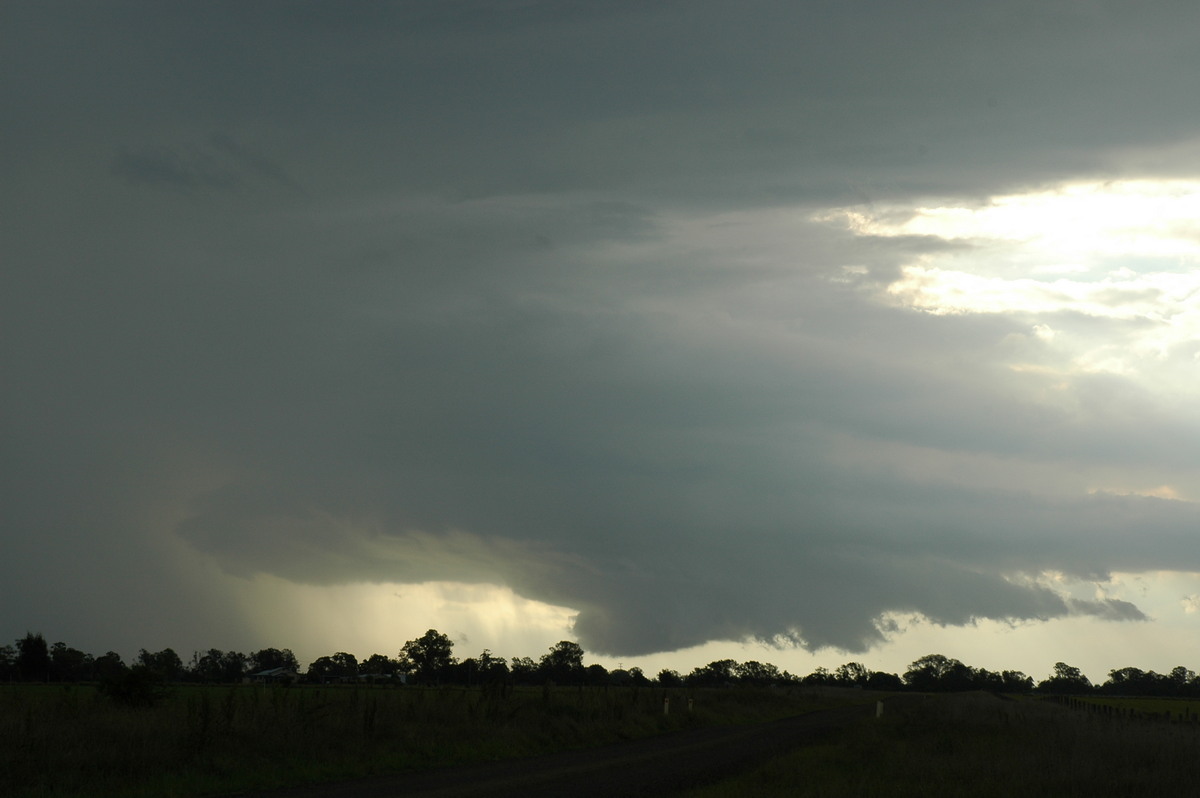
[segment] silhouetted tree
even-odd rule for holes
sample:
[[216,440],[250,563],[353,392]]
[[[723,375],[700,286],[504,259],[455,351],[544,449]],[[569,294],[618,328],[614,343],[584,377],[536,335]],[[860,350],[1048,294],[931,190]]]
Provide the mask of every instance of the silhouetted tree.
[[509,667],[512,679],[514,684],[523,685],[531,685],[536,683],[538,674],[537,664],[533,661],[531,657],[525,656],[523,657],[513,657],[510,661]]
[[871,672],[867,680],[863,686],[871,690],[892,691],[897,691],[903,689],[904,683],[898,675],[892,673],[880,672]]
[[110,651],[95,659],[94,664],[96,677],[101,680],[112,679],[124,673],[127,668],[120,655],[112,651]]
[[605,667],[597,663],[586,666],[583,670],[583,679],[585,684],[592,686],[602,686],[608,683],[609,672]]
[[293,652],[289,649],[266,648],[250,654],[247,660],[247,668],[250,673],[254,673],[281,668],[293,672],[300,672],[299,663]]
[[970,685],[971,689],[999,692],[1002,686],[1002,678],[1001,674],[984,668],[970,668]]
[[320,657],[309,666],[307,673],[308,679],[319,683],[325,683],[335,681],[352,681],[357,679],[358,671],[358,662],[354,655],[344,652],[338,652],[332,655]]
[[426,684],[435,684],[441,679],[445,671],[455,662],[452,654],[453,644],[449,637],[433,629],[429,629],[422,637],[406,642],[399,654],[400,668],[407,672],[412,671],[419,681]]
[[498,683],[506,681],[510,673],[508,663],[505,658],[495,656],[486,648],[477,659],[481,683]]
[[1089,680],[1082,673],[1079,668],[1068,665],[1062,662],[1057,662],[1051,675],[1037,685],[1037,689],[1042,692],[1074,694],[1091,692],[1092,686]]
[[712,687],[725,686],[733,684],[736,678],[735,669],[738,663],[730,658],[711,662],[707,666],[695,668],[687,677],[685,681],[689,686]]
[[1183,696],[1188,694],[1192,691],[1191,689],[1196,683],[1197,676],[1195,672],[1183,666],[1176,666],[1167,675],[1166,680],[1169,686],[1171,695],[1178,696]]
[[87,681],[94,678],[94,660],[91,655],[67,646],[61,642],[57,642],[50,648],[51,668],[51,676],[54,681],[71,682]]
[[846,686],[864,686],[869,679],[871,674],[870,670],[864,665],[858,662],[850,662],[842,665],[837,668],[834,674],[834,679],[839,685]]
[[216,649],[209,649],[206,653],[194,652],[191,663],[188,669],[191,678],[198,682],[213,683],[221,681],[221,659],[224,653]]
[[226,683],[240,683],[246,674],[246,667],[247,659],[245,654],[231,650],[224,653],[222,660],[222,681]]
[[684,681],[683,677],[678,671],[671,669],[662,669],[657,675],[655,680],[659,686],[666,687],[679,687],[683,685]]
[[582,682],[584,677],[583,650],[578,643],[570,641],[560,641],[541,657],[539,664],[539,675],[543,678],[559,684],[577,684]]
[[45,681],[49,679],[51,662],[48,646],[43,636],[39,633],[27,632],[26,636],[16,641],[17,655],[16,664],[20,677],[23,681]]
[[360,663],[359,669],[360,674],[393,678],[397,673],[399,669],[399,661],[394,658],[390,658],[382,654],[377,653],[372,655]]
[[1034,687],[1034,682],[1032,678],[1020,671],[1006,670],[1001,672],[1002,692],[1018,692],[1023,693],[1030,692]]
[[617,687],[624,687],[632,685],[632,677],[629,671],[623,668],[617,668],[608,672],[607,679],[607,684]]
[[164,697],[166,693],[161,675],[145,665],[139,663],[130,668],[119,671],[102,679],[99,685],[99,691],[121,705],[137,708],[146,708],[152,706]]
[[247,659],[244,654],[234,651],[223,652],[217,649],[211,649],[202,655],[198,653],[194,654],[192,663],[189,670],[193,678],[201,682],[220,683],[238,683],[245,677]]
[[939,654],[931,654],[922,657],[910,664],[910,669],[903,675],[904,682],[911,688],[921,691],[951,691],[968,690],[974,687],[972,669],[955,659]]
[[806,685],[821,686],[830,685],[835,683],[835,677],[824,667],[818,666],[813,672],[802,678],[801,682]]
[[1135,667],[1125,667],[1117,669],[1110,670],[1108,679],[1100,688],[1103,692],[1112,694],[1133,696],[1138,695],[1149,695],[1153,693],[1153,672],[1149,674]]
[[182,674],[184,669],[182,661],[174,650],[169,647],[157,653],[151,653],[144,649],[140,650],[137,664],[141,665],[160,676],[165,681],[177,681]]
[[446,668],[443,674],[443,681],[449,683],[472,686],[478,683],[480,678],[478,662],[472,656],[458,661]]
[[751,686],[766,686],[778,683],[782,677],[776,665],[752,660],[734,665],[733,672],[739,684]]
[[357,678],[359,671],[359,664],[355,655],[345,652],[337,652],[331,657],[340,669],[343,675],[348,678]]

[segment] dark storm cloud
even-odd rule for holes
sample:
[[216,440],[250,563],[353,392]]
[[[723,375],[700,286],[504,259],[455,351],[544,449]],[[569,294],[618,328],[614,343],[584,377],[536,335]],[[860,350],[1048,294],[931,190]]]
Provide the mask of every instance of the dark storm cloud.
[[293,180],[272,160],[243,146],[225,134],[213,133],[198,145],[177,149],[148,145],[121,148],[113,160],[112,169],[115,174],[131,182],[180,190],[207,189],[230,190],[252,181],[273,183],[293,189],[298,188]]
[[[945,483],[842,458],[844,442],[940,452],[1067,469],[1135,464],[1194,466],[1195,422],[1118,377],[1073,382],[1071,411],[1038,400],[1045,378],[1012,374],[1000,362],[1030,317],[931,317],[887,306],[877,294],[914,255],[959,246],[921,238],[860,239],[807,219],[823,207],[953,191],[981,199],[1010,186],[1120,168],[1126,149],[1190,136],[1191,9],[1149,20],[1121,5],[834,3],[451,3],[107,5],[11,8],[2,91],[19,124],[4,131],[5,290],[0,300],[3,368],[4,516],[24,531],[4,576],[24,581],[7,623],[68,623],[91,586],[107,586],[115,615],[140,612],[147,627],[212,629],[221,603],[190,564],[162,553],[178,541],[232,575],[267,573],[306,583],[449,580],[505,582],[523,595],[579,609],[576,631],[589,650],[635,654],[745,636],[859,650],[881,640],[881,614],[914,611],[943,624],[1085,615],[1137,620],[1140,610],[1117,600],[1074,600],[1026,578],[1049,568],[1088,579],[1118,568],[1197,568],[1194,505],[1124,496],[1062,497]],[[39,603],[32,575],[59,572],[75,593]],[[152,613],[151,594],[185,583],[174,613]],[[842,280],[844,266],[868,275],[857,283]]]

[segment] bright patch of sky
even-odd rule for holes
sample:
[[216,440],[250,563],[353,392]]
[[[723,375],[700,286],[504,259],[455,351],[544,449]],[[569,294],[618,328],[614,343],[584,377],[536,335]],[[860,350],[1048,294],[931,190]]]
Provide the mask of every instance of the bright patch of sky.
[[433,625],[452,638],[459,658],[476,656],[487,648],[496,656],[539,656],[555,643],[570,638],[573,610],[523,598],[508,588],[495,585],[434,582],[411,584],[387,583],[357,583],[323,586],[300,584],[261,573],[250,579],[232,579],[229,586],[243,597],[259,637],[268,645],[291,647],[306,662],[334,651],[347,651],[363,658],[374,652],[395,657],[405,641],[417,638]]
[[[1187,389],[1191,378],[1161,373],[1161,364],[1177,359],[1190,367],[1200,355],[1200,182],[1179,179],[1071,183],[1052,189],[998,197],[979,205],[949,202],[913,207],[849,207],[818,215],[817,221],[842,225],[858,236],[889,239],[924,238],[944,244],[914,256],[887,289],[889,300],[931,314],[1017,314],[1031,319],[1030,333],[1065,356],[1059,365],[1070,370],[1134,375],[1153,370],[1162,389]],[[1088,319],[1112,322],[1104,325],[1079,322]]]

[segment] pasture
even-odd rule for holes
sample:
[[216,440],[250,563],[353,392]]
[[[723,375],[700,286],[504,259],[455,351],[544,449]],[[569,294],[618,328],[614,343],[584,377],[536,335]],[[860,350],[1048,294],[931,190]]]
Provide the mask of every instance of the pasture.
[[[211,795],[524,756],[570,748],[589,747],[696,726],[758,722],[862,699],[862,692],[801,688],[765,689],[551,688],[445,688],[345,686],[173,686],[157,704],[147,707],[120,706],[88,685],[0,685],[0,794],[14,798]],[[670,711],[664,714],[664,699],[671,700]]]
[[1085,696],[1070,699],[1070,705],[1079,710],[1134,719],[1160,719],[1177,723],[1191,723],[1200,722],[1200,700],[1165,697],[1127,697]]
[[931,695],[924,700],[887,705],[883,717],[846,729],[820,744],[796,750],[746,774],[688,793],[688,798],[773,798],[815,796],[826,798],[955,798],[968,795],[974,798],[1050,798],[1114,796],[1167,798],[1200,794],[1200,725],[1126,716],[1032,698],[1004,699],[984,692]]

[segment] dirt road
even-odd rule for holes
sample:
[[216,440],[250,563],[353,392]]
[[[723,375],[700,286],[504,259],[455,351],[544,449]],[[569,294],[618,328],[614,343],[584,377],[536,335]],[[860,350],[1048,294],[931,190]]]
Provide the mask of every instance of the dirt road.
[[721,779],[873,715],[876,706],[872,703],[826,710],[764,724],[690,730],[593,749],[565,752],[526,759],[252,794],[249,798],[554,798],[665,796]]

